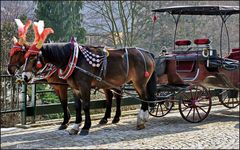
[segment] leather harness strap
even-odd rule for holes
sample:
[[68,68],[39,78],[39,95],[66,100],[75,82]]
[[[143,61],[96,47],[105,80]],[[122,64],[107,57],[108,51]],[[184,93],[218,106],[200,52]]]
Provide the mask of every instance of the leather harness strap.
[[126,71],[126,79],[128,77],[129,69],[129,63],[128,52],[127,48],[123,49],[125,50],[124,57],[126,61],[127,70]]
[[141,55],[144,61],[144,71],[147,71],[147,67],[145,58],[140,49],[136,48]]

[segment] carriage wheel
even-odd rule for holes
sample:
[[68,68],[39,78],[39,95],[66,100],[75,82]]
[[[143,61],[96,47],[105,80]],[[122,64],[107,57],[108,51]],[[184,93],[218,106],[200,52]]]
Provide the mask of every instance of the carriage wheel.
[[240,101],[239,100],[239,91],[237,90],[226,90],[226,91],[222,93],[222,94],[218,96],[220,101],[225,107],[230,108],[237,108],[235,107],[239,106]]
[[201,85],[192,85],[188,87],[187,91],[180,93],[179,108],[180,113],[183,118],[187,121],[193,123],[201,122],[203,120],[207,117],[210,111],[212,102],[211,101],[211,97],[207,89]]
[[[155,103],[154,107],[152,107],[149,109],[149,113],[151,116],[158,117],[162,117],[169,113],[171,110],[174,104],[174,102],[168,101],[168,99],[166,100],[161,101],[163,102],[159,102]],[[170,94],[172,92],[164,91],[159,91],[156,96],[158,97],[162,96],[166,96]]]

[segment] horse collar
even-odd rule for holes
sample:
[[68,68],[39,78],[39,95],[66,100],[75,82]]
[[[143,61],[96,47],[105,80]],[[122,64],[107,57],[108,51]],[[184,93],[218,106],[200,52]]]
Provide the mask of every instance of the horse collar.
[[[72,57],[70,57],[68,64],[64,71],[61,69],[59,69],[58,74],[59,78],[66,80],[72,73],[74,70],[76,66],[78,58],[79,50],[79,45],[76,43],[74,43],[74,51]],[[81,45],[80,48],[81,49],[82,49]]]

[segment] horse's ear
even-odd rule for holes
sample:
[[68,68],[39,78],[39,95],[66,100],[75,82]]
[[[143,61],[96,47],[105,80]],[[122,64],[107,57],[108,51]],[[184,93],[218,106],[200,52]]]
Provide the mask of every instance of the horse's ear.
[[14,36],[13,36],[12,40],[15,45],[18,41],[16,37]]

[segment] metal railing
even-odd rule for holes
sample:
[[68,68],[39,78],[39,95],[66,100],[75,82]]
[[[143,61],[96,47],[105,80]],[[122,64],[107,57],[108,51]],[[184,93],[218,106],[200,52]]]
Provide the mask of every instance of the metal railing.
[[[55,103],[51,103],[45,104],[46,100],[37,98],[38,93],[42,93],[55,92],[52,90],[41,90],[37,91],[37,85],[42,83],[33,84],[27,84],[23,82],[19,83],[15,82],[17,78],[7,75],[0,75],[1,87],[0,97],[1,99],[1,113],[6,114],[4,113],[20,112],[21,114],[21,124],[24,125],[27,123],[27,117],[31,117],[31,123],[35,123],[35,119],[37,115],[43,115],[57,113],[62,113],[62,107],[60,103],[61,102]],[[96,100],[91,100],[90,105],[91,105],[91,109],[94,109],[105,108],[106,99],[98,99]],[[136,99],[129,97],[123,97],[122,101],[121,102],[121,106],[126,106],[140,104],[140,103],[141,102]],[[73,100],[69,99],[68,106],[71,112],[75,112],[75,109]],[[115,106],[115,101],[113,101],[113,106]],[[35,103],[39,100],[38,104]]]

